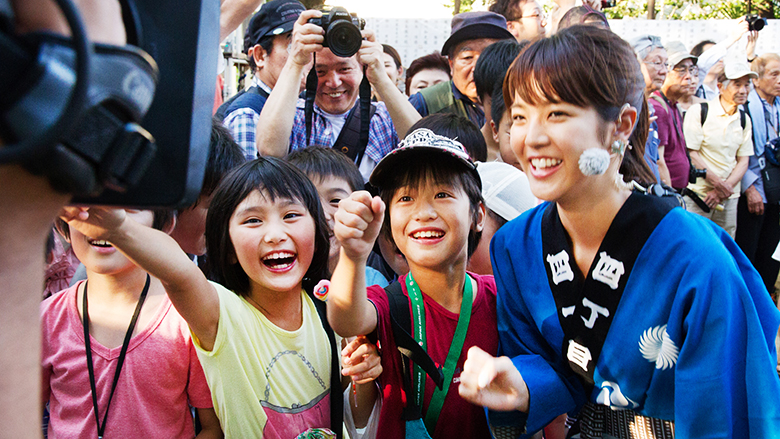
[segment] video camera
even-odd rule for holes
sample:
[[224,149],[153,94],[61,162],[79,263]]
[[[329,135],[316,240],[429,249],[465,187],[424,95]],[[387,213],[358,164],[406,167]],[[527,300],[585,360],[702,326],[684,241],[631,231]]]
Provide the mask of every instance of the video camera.
[[178,2],[162,2],[151,0],[120,0],[129,44],[122,47],[92,43],[87,37],[79,12],[71,0],[55,0],[66,18],[73,37],[65,38],[45,33],[18,35],[13,28],[13,13],[8,0],[0,0],[0,86],[5,91],[0,100],[0,164],[18,163],[34,173],[46,176],[57,191],[74,194],[76,203],[117,205],[132,207],[177,207],[192,204],[199,194],[208,153],[219,41],[219,0],[194,0],[183,6]]
[[357,53],[361,46],[362,42],[362,37],[361,32],[365,26],[365,20],[356,16],[355,14],[350,14],[344,7],[334,7],[329,10],[321,10],[323,15],[319,18],[311,18],[309,22],[322,27],[325,32],[323,47],[329,48],[334,55],[345,58],[350,57]]

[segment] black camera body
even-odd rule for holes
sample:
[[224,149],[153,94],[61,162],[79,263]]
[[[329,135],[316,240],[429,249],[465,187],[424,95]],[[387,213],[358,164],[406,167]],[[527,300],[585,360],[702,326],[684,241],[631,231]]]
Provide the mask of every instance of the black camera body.
[[753,14],[749,14],[744,17],[748,24],[748,31],[759,31],[763,29],[768,23],[766,19],[757,15]]
[[601,3],[601,5],[602,9],[611,8],[616,6],[616,0],[602,0]]
[[323,47],[329,48],[334,55],[346,58],[353,56],[358,52],[362,43],[362,37],[361,32],[365,27],[365,20],[349,13],[344,7],[334,7],[329,10],[322,10],[322,17],[310,19],[309,22],[322,27],[325,32]]
[[689,169],[689,183],[696,183],[697,179],[697,178],[701,177],[702,178],[706,178],[707,173],[707,169],[699,169],[694,166],[692,163]]

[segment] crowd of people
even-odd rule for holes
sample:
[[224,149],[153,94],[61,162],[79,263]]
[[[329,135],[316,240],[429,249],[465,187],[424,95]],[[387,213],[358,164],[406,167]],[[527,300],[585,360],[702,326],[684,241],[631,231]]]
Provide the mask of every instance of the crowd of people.
[[[269,0],[262,5],[222,1],[221,37],[248,17],[243,47],[251,69],[248,87],[215,108],[203,186],[194,204],[183,208],[142,210],[100,206],[66,206],[67,196],[50,191],[45,180],[12,165],[1,166],[3,246],[0,261],[3,284],[18,291],[1,302],[4,351],[27,350],[12,362],[4,355],[2,410],[14,437],[33,437],[43,423],[44,437],[450,438],[780,438],[780,304],[775,287],[780,269],[780,183],[780,55],[754,53],[759,36],[742,17],[727,40],[700,42],[689,51],[683,43],[648,34],[626,41],[611,31],[599,1],[559,1],[548,18],[537,0],[492,0],[489,10],[456,14],[443,48],[404,65],[397,51],[363,28],[361,46],[350,56],[326,45],[320,10],[308,10],[297,0]],[[124,45],[117,9],[93,0],[81,0],[79,7],[105,19],[89,25],[92,39]],[[56,20],[38,22],[22,2],[14,2],[23,30],[58,29]],[[46,265],[29,247],[47,235]],[[41,331],[28,332],[32,308],[39,309]]]

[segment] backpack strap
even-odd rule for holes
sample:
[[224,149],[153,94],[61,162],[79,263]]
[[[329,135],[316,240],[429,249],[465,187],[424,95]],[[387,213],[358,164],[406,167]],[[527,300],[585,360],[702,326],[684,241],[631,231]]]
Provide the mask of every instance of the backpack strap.
[[[701,113],[700,118],[702,127],[706,120],[708,112],[708,104],[709,103],[705,102],[700,104],[701,109]],[[746,113],[743,109],[739,108],[740,116],[740,124],[743,131],[746,127],[746,117],[747,119]]]
[[428,354],[414,339],[410,332],[412,327],[409,298],[403,294],[401,285],[399,281],[395,281],[385,288],[385,292],[388,298],[391,322],[395,343],[401,355],[404,388],[407,402],[403,412],[403,420],[412,420],[422,418],[422,410],[415,402],[411,380],[410,361],[420,366],[431,378],[438,388],[443,388],[443,374],[441,366],[437,366]]
[[327,310],[325,302],[314,297],[312,293],[308,292],[307,293],[313,302],[322,325],[328,337],[331,349],[330,398],[330,415],[331,429],[336,435],[337,439],[343,439],[343,393],[341,389],[340,358],[340,348],[336,342],[335,334],[328,322],[327,317]]
[[665,101],[660,95],[656,93],[652,93],[649,97],[648,99],[656,102],[660,104],[668,114],[669,108]]
[[739,108],[740,116],[740,122],[743,132],[746,127],[746,113],[744,110],[740,109]]
[[267,99],[269,95],[266,91],[255,85],[246,90],[241,90],[229,99],[219,106],[214,116],[220,120],[220,121],[224,121],[225,117],[229,114],[229,110],[233,103],[241,96],[246,93],[256,94],[262,96]]
[[417,364],[431,377],[437,387],[441,387],[443,382],[443,376],[441,367],[437,366],[428,354],[414,339],[410,332],[412,327],[411,322],[411,317],[409,305],[409,298],[403,294],[401,287],[400,282],[394,282],[384,289],[389,299],[391,323],[394,335],[396,345],[401,354]]
[[703,126],[706,120],[708,113],[708,103],[704,102],[700,104],[700,122],[701,126]]

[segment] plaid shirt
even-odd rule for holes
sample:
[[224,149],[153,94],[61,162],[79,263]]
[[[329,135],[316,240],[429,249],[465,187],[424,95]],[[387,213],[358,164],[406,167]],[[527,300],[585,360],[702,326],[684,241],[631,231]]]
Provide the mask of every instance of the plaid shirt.
[[[233,111],[227,115],[224,120],[224,124],[231,132],[235,140],[242,149],[247,160],[252,160],[258,158],[258,152],[256,144],[256,127],[260,114],[248,107],[244,107]],[[272,89],[253,76],[252,86],[256,86],[270,93]]]
[[[369,141],[364,154],[377,163],[386,155],[398,146],[399,140],[384,102],[372,103],[377,108],[370,122],[369,133]],[[314,108],[314,115],[312,119],[312,130],[310,144],[323,146],[332,147],[337,136],[333,135],[331,123],[324,117],[321,109],[315,103]],[[297,105],[290,141],[290,151],[307,147],[306,140],[305,115],[305,99],[299,99]],[[346,119],[347,115],[342,116]]]

